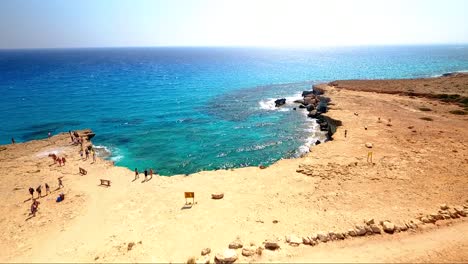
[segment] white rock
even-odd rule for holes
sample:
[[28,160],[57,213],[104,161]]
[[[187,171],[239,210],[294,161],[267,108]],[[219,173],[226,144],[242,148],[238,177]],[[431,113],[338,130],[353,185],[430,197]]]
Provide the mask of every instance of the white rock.
[[203,256],[201,257],[196,260],[196,264],[209,264],[210,262],[210,257],[208,256]]
[[286,237],[286,241],[292,246],[298,246],[302,243],[302,239],[295,235],[290,235]]
[[365,146],[368,148],[372,148],[373,146],[373,144],[369,142],[365,143]]
[[215,263],[225,264],[234,263],[238,258],[236,251],[233,249],[227,249],[221,254],[216,254],[215,259]]
[[392,223],[388,221],[384,221],[383,224],[383,230],[388,233],[394,233],[395,229],[395,225]]

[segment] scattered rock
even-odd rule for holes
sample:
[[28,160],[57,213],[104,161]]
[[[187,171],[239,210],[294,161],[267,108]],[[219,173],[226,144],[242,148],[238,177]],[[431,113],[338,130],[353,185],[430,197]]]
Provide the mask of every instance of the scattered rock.
[[313,234],[309,236],[308,237],[310,241],[316,241],[318,239],[317,234]]
[[339,232],[335,234],[336,239],[343,240],[345,239],[345,234],[344,234],[340,232]]
[[278,242],[273,241],[269,240],[268,240],[265,243],[265,248],[271,250],[275,250],[281,247],[279,245]]
[[441,210],[448,210],[449,208],[450,207],[446,204],[441,204],[440,207]]
[[211,249],[209,248],[204,248],[203,250],[202,248],[201,255],[203,256],[211,253]]
[[424,216],[420,218],[421,222],[426,223],[433,223],[433,220],[426,216]]
[[458,215],[463,216],[461,217],[466,217],[466,213],[463,207],[459,206],[455,206],[454,209]]
[[367,232],[366,228],[364,226],[360,225],[355,225],[356,235],[360,236],[364,236]]
[[212,194],[212,199],[222,199],[224,197],[224,193],[216,193]]
[[329,238],[328,233],[321,231],[317,233],[317,237],[320,242],[325,242],[329,241]]
[[375,222],[373,218],[372,219],[364,220],[365,224],[368,225],[375,224]]
[[215,263],[224,264],[230,264],[235,262],[238,258],[236,251],[233,249],[226,249],[222,254],[220,253],[216,254],[215,259]]
[[373,144],[369,142],[365,143],[365,146],[368,148],[372,148],[373,146]]
[[229,245],[229,249],[236,249],[241,248],[243,247],[243,243],[238,239],[236,239],[236,240],[230,243]]
[[127,249],[128,251],[132,250],[132,249],[135,245],[135,243],[134,242],[130,242],[129,244],[128,242]]
[[374,224],[370,224],[370,226],[369,226],[374,234],[381,234],[382,232],[381,228],[378,225]]
[[191,257],[185,262],[188,264],[196,264],[196,258],[192,256],[193,257]]
[[258,247],[256,250],[256,254],[258,255],[262,255],[263,249],[262,247]]
[[302,243],[306,245],[310,245],[310,241],[311,242],[309,238],[307,237],[302,237]]
[[394,227],[400,231],[404,232],[408,230],[408,227],[404,224],[399,224]]
[[273,220],[272,223],[276,224],[280,221],[277,220]]
[[349,229],[348,231],[348,235],[353,237],[357,236],[357,233],[355,229]]
[[395,225],[392,223],[388,221],[384,221],[383,224],[383,230],[386,232],[391,234],[394,233],[395,229]]
[[256,254],[256,250],[258,250],[253,246],[249,246],[242,249],[242,255],[244,256],[248,256],[246,257],[252,256]]
[[99,259],[99,256],[96,256],[94,259],[95,261]]

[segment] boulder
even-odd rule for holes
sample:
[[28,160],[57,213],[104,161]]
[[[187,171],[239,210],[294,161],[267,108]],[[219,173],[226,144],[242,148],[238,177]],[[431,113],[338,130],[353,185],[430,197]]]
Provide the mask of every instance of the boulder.
[[304,97],[308,95],[314,95],[314,91],[303,91],[302,93],[302,97]]
[[370,225],[375,223],[374,219],[373,218],[371,219],[364,220],[364,221],[366,225]]
[[215,259],[215,263],[223,264],[227,264],[234,263],[238,258],[236,251],[233,249],[226,249],[222,254],[220,253],[216,254]]
[[269,240],[268,240],[265,243],[265,248],[271,250],[275,250],[281,247],[279,245],[278,242],[273,241]]
[[400,231],[404,232],[408,230],[408,227],[404,224],[398,224],[394,227]]
[[329,241],[330,237],[329,239],[329,234],[327,232],[321,231],[317,233],[317,237],[320,242],[325,242]]
[[372,148],[373,146],[373,144],[369,142],[365,143],[365,146],[368,148]]
[[357,236],[357,233],[355,229],[349,229],[347,233],[348,233],[348,235],[353,237]]
[[374,234],[381,234],[382,232],[381,228],[376,224],[372,223],[374,224],[370,224],[369,226]]
[[247,257],[255,255],[256,253],[257,248],[253,246],[247,246],[249,247],[244,247],[242,250],[242,254],[243,256],[247,256]]
[[214,193],[210,196],[212,196],[212,199],[222,199],[224,197],[224,193]]
[[456,209],[449,209],[448,212],[451,218],[456,219],[454,218],[459,218],[458,212],[456,211],[454,210]]
[[367,232],[366,228],[364,226],[360,225],[355,225],[356,234],[359,236],[364,236]]
[[463,207],[459,206],[455,206],[457,207],[454,207],[454,209],[458,215],[463,216],[461,217],[466,217],[467,214],[466,213]]
[[308,117],[315,118],[317,118],[319,115],[319,113],[315,110],[311,111],[310,111],[308,115]]
[[313,234],[309,236],[308,237],[310,241],[316,241],[318,239],[317,234]]
[[343,240],[345,239],[345,234],[341,233],[342,232],[339,232],[335,233],[335,235],[336,239]]
[[302,237],[302,243],[306,245],[310,245],[310,239],[307,237]]
[[427,216],[424,216],[420,218],[421,222],[426,223],[433,223],[435,219],[433,219]]
[[363,227],[366,229],[366,235],[373,235],[374,234],[371,228],[369,228],[371,227],[367,225]]
[[384,221],[382,225],[383,226],[383,230],[387,233],[391,233],[390,234],[394,233],[395,229],[395,225],[392,223],[388,221]]
[[286,99],[284,98],[279,99],[275,100],[275,107],[278,107],[284,105],[286,103]]
[[236,249],[241,248],[243,247],[243,243],[238,239],[236,239],[236,240],[230,243],[229,245],[229,249]]
[[203,256],[211,253],[211,249],[209,248],[205,248],[201,250],[201,255]]

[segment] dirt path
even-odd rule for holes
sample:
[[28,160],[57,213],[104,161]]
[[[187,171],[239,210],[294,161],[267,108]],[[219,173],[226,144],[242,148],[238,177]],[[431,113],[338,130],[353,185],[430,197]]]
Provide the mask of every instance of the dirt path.
[[[273,261],[286,262],[306,263],[315,262],[340,262],[383,263],[396,262],[413,263],[417,262],[436,263],[466,263],[468,260],[468,222],[458,222],[451,225],[437,228],[435,225],[433,229],[414,233],[402,233],[391,236],[377,236],[348,240],[332,243],[324,244],[314,247],[308,247],[304,246],[295,251],[293,255],[286,256],[280,259],[276,257]],[[268,255],[263,258],[259,261],[268,261]]]

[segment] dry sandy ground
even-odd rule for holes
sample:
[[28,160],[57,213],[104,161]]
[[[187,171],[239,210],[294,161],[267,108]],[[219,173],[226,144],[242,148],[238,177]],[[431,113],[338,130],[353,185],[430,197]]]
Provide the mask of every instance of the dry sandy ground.
[[[308,156],[300,159],[282,160],[264,170],[254,167],[217,171],[200,172],[189,176],[156,177],[142,184],[143,174],[135,182],[133,172],[125,168],[115,167],[100,158],[96,163],[81,160],[78,153],[80,147],[71,145],[68,134],[57,135],[49,139],[0,147],[0,234],[1,262],[184,262],[191,256],[199,256],[202,248],[208,247],[212,249],[211,259],[238,237],[246,244],[250,242],[260,245],[265,239],[280,238],[290,234],[309,235],[318,231],[344,231],[368,218],[398,222],[413,219],[419,215],[436,212],[439,204],[460,205],[468,202],[468,140],[467,117],[448,113],[461,107],[430,99],[350,90],[327,87],[327,94],[333,101],[328,115],[343,122],[334,136],[335,140],[314,147]],[[316,247],[293,247],[283,244],[281,250],[250,258],[240,256],[238,262],[267,261],[308,262],[328,259],[340,261],[412,261],[410,254],[415,249],[414,261],[468,261],[466,246],[468,239],[466,217],[452,226],[416,234],[385,235],[323,244]],[[39,213],[34,217],[29,217],[30,199],[27,189],[47,182],[55,191],[58,176],[63,176],[65,188],[40,199]],[[53,165],[47,154],[55,150],[68,159],[64,167]],[[185,210],[184,191],[194,191],[196,204]],[[98,186],[100,178],[112,180],[110,188]],[[223,200],[212,200],[210,195],[215,192],[225,192]],[[65,194],[65,201],[57,204],[54,200],[61,191]],[[373,151],[373,163],[368,163],[366,159],[369,150]],[[88,175],[79,176],[78,167],[88,169]],[[295,172],[300,168],[310,169],[310,175]],[[126,249],[129,242],[136,243],[132,250]],[[366,141],[374,144],[372,149],[365,148]],[[431,108],[431,111],[420,111],[421,107]],[[421,117],[430,117],[433,121],[422,120]],[[359,250],[365,251],[361,257]]]

